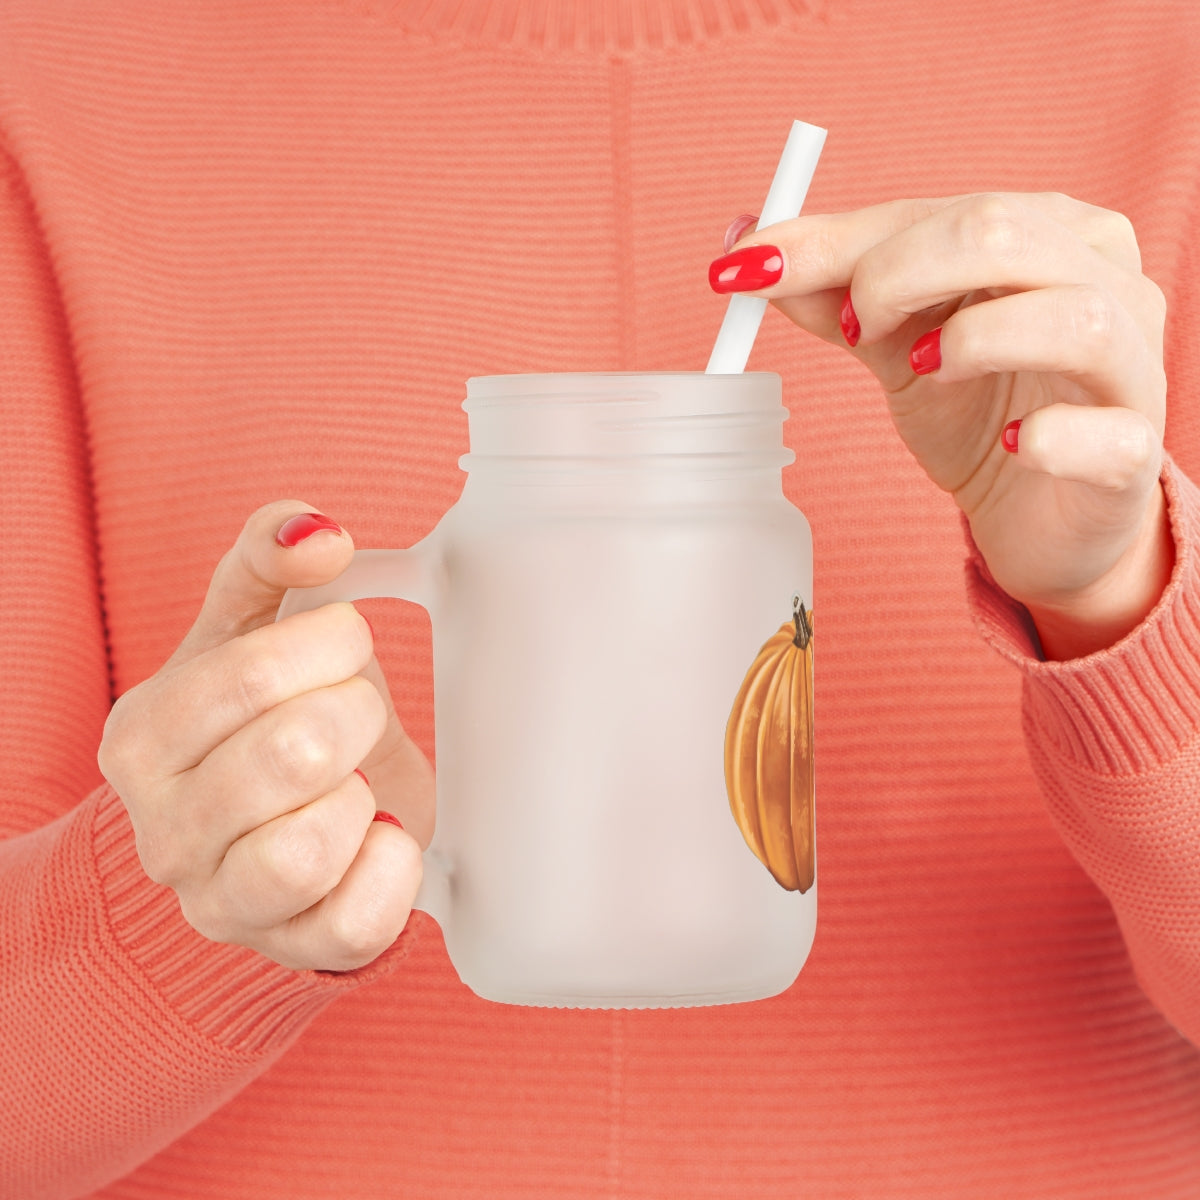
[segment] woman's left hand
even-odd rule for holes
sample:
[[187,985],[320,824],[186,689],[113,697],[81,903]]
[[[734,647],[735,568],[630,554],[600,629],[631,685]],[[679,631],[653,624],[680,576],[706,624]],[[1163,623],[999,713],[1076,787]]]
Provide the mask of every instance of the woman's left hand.
[[804,216],[746,235],[711,266],[710,281],[717,291],[748,291],[768,298],[795,323],[828,341],[848,347],[881,381],[898,434],[932,480],[952,495],[969,520],[974,539],[998,584],[1030,610],[1048,658],[1076,657],[1111,644],[1135,627],[1156,603],[1171,573],[1174,553],[1159,479],[1166,398],[1162,348],[1165,302],[1161,290],[1141,272],[1141,256],[1130,222],[1121,215],[1058,194],[992,194],[896,201],[844,214]]

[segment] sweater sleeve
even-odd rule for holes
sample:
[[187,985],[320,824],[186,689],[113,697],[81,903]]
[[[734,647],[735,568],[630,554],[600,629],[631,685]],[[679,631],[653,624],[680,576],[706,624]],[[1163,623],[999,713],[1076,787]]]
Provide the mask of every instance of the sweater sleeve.
[[335,996],[388,970],[407,952],[408,934],[369,968],[342,975],[290,971],[250,951],[207,942],[182,920],[173,892],[152,883],[141,870],[124,805],[98,773],[96,753],[111,700],[103,605],[92,515],[86,427],[71,347],[70,327],[29,191],[12,159],[0,155],[0,562],[0,898],[0,1131],[0,1191],[27,1200],[80,1196],[124,1175],[197,1123],[264,1071]]
[[1200,492],[1168,455],[1161,475],[1176,549],[1176,564],[1167,589],[1145,621],[1116,645],[1082,658],[1058,662],[1043,661],[1028,612],[998,587],[968,533],[969,553],[966,571],[969,601],[982,635],[1023,673],[1022,721],[1025,740],[1051,816],[1066,844],[1112,905],[1141,986],[1167,1019],[1196,1045],[1200,1045],[1200,572],[1196,552],[1200,533]]

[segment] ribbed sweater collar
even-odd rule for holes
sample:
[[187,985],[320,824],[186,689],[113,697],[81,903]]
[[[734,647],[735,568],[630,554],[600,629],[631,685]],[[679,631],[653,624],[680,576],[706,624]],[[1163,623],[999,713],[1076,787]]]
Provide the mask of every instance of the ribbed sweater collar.
[[446,37],[465,43],[538,49],[627,52],[640,49],[695,45],[724,37],[742,35],[822,15],[829,0],[400,0],[362,5],[351,0],[350,8],[364,7],[413,34]]

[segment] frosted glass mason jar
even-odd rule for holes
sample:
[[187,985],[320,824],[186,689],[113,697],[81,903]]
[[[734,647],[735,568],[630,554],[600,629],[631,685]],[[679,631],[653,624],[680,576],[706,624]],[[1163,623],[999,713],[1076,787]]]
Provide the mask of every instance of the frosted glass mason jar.
[[362,550],[333,584],[288,593],[279,616],[335,600],[396,596],[425,606],[433,628],[437,823],[417,904],[439,921],[453,966],[480,997],[508,1003],[578,1007],[667,1007],[748,1001],[777,994],[795,981],[812,944],[816,915],[815,877],[803,891],[782,887],[752,849],[733,813],[726,775],[726,738],[734,702],[763,644],[792,619],[797,603],[813,609],[810,526],[782,492],[781,468],[796,457],[783,446],[781,380],[772,373],[566,373],[472,378],[467,384],[470,452],[458,464],[468,474],[460,497],[429,535],[409,549]]

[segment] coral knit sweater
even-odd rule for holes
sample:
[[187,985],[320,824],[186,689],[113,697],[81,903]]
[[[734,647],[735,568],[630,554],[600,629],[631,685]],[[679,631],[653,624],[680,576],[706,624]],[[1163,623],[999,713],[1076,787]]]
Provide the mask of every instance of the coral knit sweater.
[[[1189,1],[1067,4],[1014,0],[951,8],[901,0],[254,0],[0,0],[0,1194],[5,1200],[356,1197],[597,1198],[1179,1198],[1200,1196],[1200,497],[1189,479],[1200,471],[1200,8]],[[705,282],[727,221],[761,202],[790,121],[799,116],[831,131],[807,208],[834,212],[892,198],[997,189],[1061,191],[1128,214],[1170,307],[1167,493],[1178,562],[1167,592],[1145,623],[1112,649],[1069,663],[1040,662],[1026,620],[973,556],[952,501],[928,482],[897,438],[874,380],[850,357],[768,312],[750,367],[780,372],[791,411],[785,490],[814,526],[821,635],[817,709],[821,913],[810,963],[787,993],[760,1003],[676,1011],[559,1011],[488,1004],[458,982],[435,924],[421,916],[377,963],[346,976],[296,972],[196,935],[140,868],[124,806],[99,776],[95,755],[111,700],[161,667],[195,617],[213,567],[255,507],[297,497],[346,524],[359,546],[407,546],[427,533],[461,490],[464,379],[476,374],[573,369],[702,369],[725,306]],[[433,757],[429,619],[414,606],[371,602],[380,658],[405,725]]]

